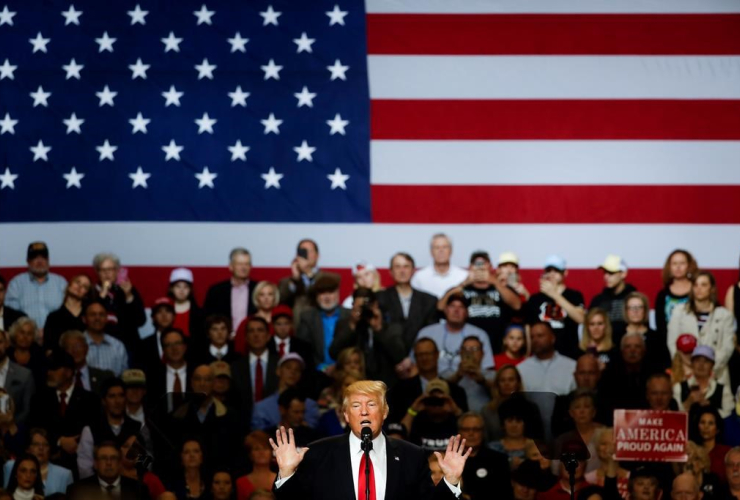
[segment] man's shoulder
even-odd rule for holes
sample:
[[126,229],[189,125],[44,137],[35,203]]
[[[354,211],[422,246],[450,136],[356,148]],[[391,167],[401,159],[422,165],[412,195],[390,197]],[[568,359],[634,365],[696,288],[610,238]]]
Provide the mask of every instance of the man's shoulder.
[[105,332],[104,337],[104,341],[108,343],[113,346],[123,348],[125,349],[123,342],[111,335]]
[[48,278],[50,283],[64,284],[66,287],[67,281],[64,277],[60,275],[55,273],[49,272],[48,274]]
[[556,352],[555,357],[553,361],[557,364],[567,369],[575,369],[577,363],[576,360],[562,354]]
[[231,286],[231,282],[228,278],[227,280],[220,281],[210,286],[208,290],[208,293],[218,292],[230,287]]
[[476,336],[480,338],[484,341],[488,341],[489,338],[486,332],[482,329],[476,326],[466,322],[463,332],[464,337]]
[[422,328],[417,335],[417,339],[425,337],[432,337],[440,335],[443,331],[444,327],[444,324],[440,323],[429,325]]
[[313,320],[320,315],[319,310],[314,307],[310,307],[305,310],[301,312],[300,317],[301,321],[305,321],[309,322]]

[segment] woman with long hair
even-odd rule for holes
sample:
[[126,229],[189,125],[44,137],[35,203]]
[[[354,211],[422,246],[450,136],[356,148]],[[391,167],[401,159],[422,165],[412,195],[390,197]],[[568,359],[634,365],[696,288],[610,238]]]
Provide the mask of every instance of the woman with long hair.
[[170,275],[170,283],[167,295],[173,300],[175,309],[175,319],[172,326],[183,331],[187,337],[191,337],[195,343],[191,342],[191,346],[197,344],[199,347],[203,342],[203,329],[204,315],[203,311],[196,302],[193,286],[194,280],[192,270],[185,268],[177,268],[172,271]]
[[718,476],[721,482],[726,482],[726,471],[724,463],[724,458],[730,447],[722,443],[724,423],[716,408],[709,406],[703,406],[690,413],[689,420],[689,439],[703,448],[707,455],[709,460],[709,470]]
[[698,271],[698,264],[690,252],[682,249],[675,249],[668,257],[665,262],[662,273],[662,279],[664,287],[658,294],[655,301],[655,316],[657,332],[662,335],[666,335],[668,323],[675,307],[688,302],[693,279]]
[[180,473],[179,477],[175,477],[167,489],[175,493],[179,500],[204,499],[207,493],[207,479],[205,471],[205,464],[202,444],[197,438],[185,438],[180,449]]
[[269,436],[265,432],[257,430],[250,433],[245,439],[245,447],[252,466],[252,472],[237,479],[236,483],[237,497],[238,500],[247,500],[254,491],[260,489],[270,490],[276,478],[276,473],[271,469],[273,458],[273,452],[269,442]]
[[211,479],[209,500],[233,500],[237,499],[235,482],[232,473],[227,469],[221,468],[214,471]]
[[38,459],[33,454],[24,454],[17,459],[11,472],[7,490],[12,496],[14,500],[40,500],[44,498],[44,491]]
[[[67,489],[73,482],[73,476],[70,470],[54,464],[49,461],[50,457],[50,444],[48,440],[47,431],[42,428],[32,428],[29,432],[29,436],[30,442],[28,448],[28,452],[37,458],[39,465],[39,474],[43,483],[44,491],[47,496],[56,493],[66,493]],[[3,469],[4,473],[4,483],[7,489],[9,481],[12,476],[12,470],[15,464],[16,460],[9,460],[5,465]]]
[[[585,480],[589,483],[603,487],[604,485],[610,460],[613,456],[615,451],[614,428],[604,427],[597,431],[594,439],[596,454],[600,463],[599,467],[588,472],[584,476]],[[629,499],[629,494],[628,487],[630,472],[616,464],[616,474],[618,491],[625,500]]]
[[59,341],[62,334],[67,331],[72,330],[85,331],[85,326],[81,318],[83,303],[90,299],[91,295],[92,283],[91,279],[85,274],[79,274],[72,277],[68,283],[65,292],[65,298],[61,307],[48,315],[44,326],[43,337],[43,348],[46,355],[59,347]]
[[[353,290],[357,290],[359,288],[367,288],[375,292],[382,290],[381,278],[379,273],[375,266],[363,261],[354,266],[352,270],[354,279]],[[342,303],[342,307],[346,309],[352,309],[354,302],[354,293],[346,297]]]
[[706,345],[714,348],[715,356],[714,375],[716,379],[729,386],[729,375],[726,368],[735,348],[734,318],[730,312],[718,304],[716,282],[714,276],[709,271],[701,271],[695,275],[689,296],[689,301],[684,305],[675,308],[668,324],[668,341],[667,345],[672,355],[675,354],[676,339],[683,333],[689,333],[697,338],[698,345]]
[[[627,295],[624,304],[625,309],[623,315],[625,319],[625,334],[634,333],[638,333],[642,335],[645,341],[646,354],[645,358],[648,364],[657,371],[661,371],[669,367],[671,363],[671,358],[664,338],[660,336],[653,330],[649,326],[649,318],[650,306],[648,298],[644,293],[634,291]],[[615,345],[619,345],[619,338],[614,338]]]
[[527,358],[529,348],[525,329],[522,325],[516,324],[512,324],[505,330],[502,346],[502,352],[494,355],[494,365],[497,367],[508,365],[516,366]]
[[606,311],[599,308],[593,308],[588,310],[584,321],[582,335],[579,345],[582,353],[591,353],[597,358],[600,369],[603,371],[611,361],[617,358],[617,350],[613,342],[612,326]]
[[482,413],[486,430],[486,436],[489,441],[495,440],[501,438],[503,434],[503,427],[498,410],[501,404],[510,398],[512,394],[523,391],[524,388],[521,376],[516,367],[509,365],[503,365],[497,372],[491,386],[491,401],[483,408]]

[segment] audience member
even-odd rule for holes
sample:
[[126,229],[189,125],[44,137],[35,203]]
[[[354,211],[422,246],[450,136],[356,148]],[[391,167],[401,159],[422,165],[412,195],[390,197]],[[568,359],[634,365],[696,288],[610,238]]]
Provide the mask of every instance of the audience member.
[[[711,468],[711,464],[709,456],[706,449],[692,441],[688,441],[687,446],[688,459],[684,464],[678,463],[678,468],[681,473],[677,475],[673,482],[672,498],[687,498],[681,494],[682,492],[681,488],[676,493],[676,482],[679,477],[688,473],[695,479],[698,486],[697,489],[703,495],[699,498],[715,499],[722,498],[723,484],[719,477]],[[724,464],[722,464],[722,471],[724,474]]]
[[107,319],[107,312],[102,302],[95,301],[86,305],[83,311],[83,321],[86,327],[85,338],[89,347],[87,358],[88,365],[95,368],[112,371],[116,376],[120,376],[123,371],[129,367],[128,354],[124,345],[121,341],[106,333]]
[[702,406],[708,405],[716,409],[723,418],[728,416],[734,408],[735,401],[728,387],[716,381],[713,377],[713,368],[715,364],[715,352],[710,346],[700,345],[695,348],[691,358],[692,375],[689,379],[673,386],[673,393],[676,401],[681,409],[691,412],[695,409],[695,405]]
[[602,427],[596,433],[594,437],[594,445],[595,457],[598,461],[598,467],[586,472],[584,478],[588,483],[600,486],[605,486],[605,480],[608,474],[607,470],[610,465],[617,469],[612,473],[616,478],[619,495],[626,500],[629,498],[629,487],[630,471],[623,468],[617,463],[614,463],[615,445],[614,434],[614,429],[609,427]]
[[16,320],[25,315],[23,312],[8,306],[5,304],[5,300],[7,291],[7,283],[4,277],[0,274],[0,330],[7,330]]
[[643,336],[639,334],[627,334],[621,339],[620,356],[612,362],[604,372],[599,383],[599,393],[609,395],[609,400],[615,408],[634,409],[646,407],[645,392],[646,382],[649,376],[655,373],[655,369],[645,362],[645,342]]
[[399,323],[402,327],[405,352],[409,352],[420,330],[424,327],[438,322],[437,297],[430,294],[414,288],[410,285],[414,275],[415,263],[412,256],[406,253],[398,252],[390,260],[390,274],[394,282],[393,286],[380,291],[376,295],[382,312],[386,321],[391,324]]
[[695,474],[687,473],[682,473],[674,479],[671,494],[672,500],[700,500],[704,498],[700,489],[701,481],[697,478]]
[[291,276],[282,279],[279,283],[279,291],[282,302],[293,309],[295,319],[299,321],[303,312],[310,306],[312,301],[311,295],[312,289],[318,279],[322,274],[319,267],[319,251],[318,244],[312,239],[301,239],[297,246],[296,255],[291,263]]
[[320,416],[317,428],[318,434],[327,437],[343,434],[347,428],[347,423],[344,417],[344,413],[342,409],[342,395],[345,389],[353,383],[364,379],[360,372],[351,370],[336,370],[333,375],[333,382],[330,387],[333,394],[334,395],[327,405],[327,410]]
[[465,269],[455,266],[450,263],[450,259],[452,254],[452,241],[448,236],[442,233],[439,233],[432,236],[430,246],[431,254],[433,261],[432,265],[419,269],[414,275],[411,280],[411,286],[415,289],[428,293],[440,299],[443,297],[448,290],[461,284],[468,277],[468,273]]
[[465,390],[468,406],[472,412],[480,412],[485,405],[490,401],[490,388],[496,373],[492,370],[488,370],[484,372],[481,367],[483,356],[483,345],[480,339],[473,336],[464,339],[461,348],[461,361],[457,371],[446,380],[456,383]]
[[577,364],[574,360],[559,353],[555,348],[557,340],[551,324],[546,322],[539,322],[531,325],[530,332],[533,356],[528,358],[516,367],[521,375],[524,385],[528,391],[539,391],[552,392],[559,395],[567,394],[574,388],[574,382],[573,375]]
[[10,474],[10,478],[8,482],[7,490],[12,496],[13,500],[43,500],[45,493],[40,471],[40,465],[38,460],[33,454],[24,454],[17,459]]
[[138,367],[147,370],[154,370],[162,364],[164,357],[164,351],[162,345],[162,336],[163,332],[173,327],[176,316],[174,301],[168,297],[160,297],[154,301],[151,310],[151,317],[154,328],[154,333],[145,338],[141,343],[140,352],[136,355]]
[[561,354],[573,358],[578,357],[578,325],[584,322],[585,316],[583,295],[579,291],[568,288],[564,283],[568,273],[565,260],[559,256],[551,255],[546,259],[544,272],[540,281],[539,292],[531,296],[527,304],[526,313],[526,320],[530,328],[537,322],[545,322],[549,324],[556,338],[556,344],[555,349]]
[[428,455],[428,460],[431,478],[435,486],[441,481],[444,476],[444,474],[439,464],[439,460],[436,454],[432,453]]
[[523,398],[513,397],[504,402],[499,406],[498,411],[502,429],[502,434],[500,439],[490,441],[488,445],[491,449],[504,454],[507,458],[511,469],[516,469],[525,458],[525,445],[528,438],[533,438],[532,429],[528,429],[526,423],[532,421],[527,416],[528,406]]
[[255,312],[254,315],[259,316],[266,320],[270,325],[272,322],[272,311],[280,302],[280,298],[278,286],[271,282],[267,281],[260,281],[255,287],[252,297],[252,301],[255,308]]
[[470,336],[477,336],[483,344],[483,357],[481,369],[485,371],[493,368],[493,354],[488,335],[481,329],[467,323],[468,308],[465,298],[460,294],[453,294],[447,298],[447,302],[444,311],[447,322],[430,325],[421,329],[416,339],[429,338],[440,348],[438,366],[438,374],[443,378],[447,378],[453,375],[457,370],[461,361],[461,347],[464,339]]
[[591,308],[587,313],[584,321],[582,335],[579,345],[581,353],[591,353],[597,358],[600,370],[604,370],[608,365],[617,355],[617,350],[613,342],[612,326],[606,311],[599,308]]
[[508,459],[504,454],[497,452],[486,447],[484,441],[484,423],[482,417],[477,412],[469,412],[461,415],[458,419],[458,432],[472,450],[463,472],[462,483],[463,493],[469,495],[471,500],[480,500],[490,498],[494,491],[498,499],[508,499],[512,497],[510,474],[508,468]]
[[124,343],[129,352],[139,348],[140,340],[137,329],[145,324],[146,318],[143,302],[139,293],[132,284],[127,269],[120,267],[120,259],[113,253],[98,253],[93,260],[93,266],[98,278],[98,283],[95,288],[98,296],[108,313],[108,317],[111,323],[110,328],[111,334]]
[[669,370],[673,384],[679,384],[688,380],[693,375],[692,362],[691,357],[698,344],[697,338],[689,333],[679,335],[676,341],[676,351],[673,358],[670,370]]
[[206,461],[204,457],[203,448],[199,440],[192,438],[186,438],[180,447],[180,469],[169,480],[168,490],[174,492],[178,499],[206,499],[208,494],[207,489],[208,481],[206,469]]
[[193,289],[194,278],[191,270],[186,268],[176,268],[170,273],[168,296],[173,302],[175,314],[174,322],[170,325],[181,330],[191,340],[191,344],[199,345],[203,343],[203,335],[204,313],[197,303]]
[[486,431],[486,435],[489,441],[500,439],[503,435],[503,428],[498,409],[502,403],[510,398],[512,394],[522,392],[524,388],[522,381],[521,376],[516,367],[509,365],[503,365],[497,372],[491,386],[491,401],[482,409],[481,414],[484,420]]
[[521,281],[521,277],[519,273],[519,257],[513,252],[505,252],[499,255],[496,270],[496,275],[498,280],[501,285],[507,285],[514,289],[521,299],[524,304],[530,297],[530,293]]
[[257,282],[250,279],[252,267],[252,261],[250,252],[244,248],[236,247],[229,254],[229,270],[232,274],[230,279],[212,285],[207,292],[203,308],[205,317],[215,314],[223,315],[231,318],[232,329],[238,327],[247,316],[255,313],[256,309],[252,300]]
[[527,459],[522,462],[518,468],[511,472],[511,480],[512,498],[515,500],[535,500],[539,491],[548,491],[549,485],[544,484],[547,482],[546,477],[547,472],[543,472],[540,468],[538,462]]
[[729,286],[727,290],[725,295],[725,299],[724,303],[726,308],[733,314],[736,319],[740,318],[740,278],[738,278],[733,284]]
[[673,397],[672,385],[670,376],[666,373],[662,372],[658,372],[649,376],[646,383],[646,395],[647,409],[663,411],[678,411],[678,405],[676,401]]
[[408,409],[401,422],[409,432],[409,441],[420,446],[427,452],[446,450],[450,436],[457,432],[457,420],[463,412],[451,397],[448,383],[441,379],[435,379],[428,382],[424,393],[417,398]]
[[207,341],[197,355],[199,364],[209,364],[216,361],[223,361],[229,364],[233,363],[241,357],[230,340],[230,336],[229,317],[221,315],[210,315],[205,322],[205,328]]
[[307,424],[306,417],[307,400],[301,391],[294,388],[290,388],[280,394],[277,401],[280,417],[277,425],[267,430],[268,435],[274,435],[280,427],[283,427],[292,429],[296,445],[300,447],[305,447],[314,441],[319,437],[316,431]]
[[730,500],[733,498],[737,499],[740,498],[740,448],[734,447],[726,453],[724,462],[725,468],[725,474],[727,478],[728,488],[726,499]]
[[[15,410],[14,416],[15,422],[21,425],[25,423],[30,414],[31,400],[35,392],[36,385],[33,374],[30,370],[18,364],[9,357],[8,353],[10,346],[10,340],[7,332],[0,330],[0,377],[5,379],[0,382],[0,387],[13,399]],[[45,379],[40,387],[44,387],[46,383]]]
[[526,334],[524,326],[516,324],[511,324],[506,330],[504,334],[502,351],[498,354],[494,354],[494,367],[499,368],[505,365],[509,365],[516,366],[527,358],[529,347],[527,341]]
[[69,500],[88,500],[92,498],[119,498],[123,500],[137,500],[141,498],[141,493],[137,481],[121,475],[121,452],[118,446],[112,442],[103,442],[94,449],[94,468],[95,474],[71,485],[67,492]]
[[[49,314],[60,307],[63,301],[67,284],[66,280],[62,277],[49,271],[49,251],[46,243],[37,241],[28,244],[27,255],[28,272],[17,275],[8,283],[4,303],[6,307],[17,310],[22,311],[35,321],[39,328],[44,328],[46,319]],[[5,323],[4,328],[8,329],[11,325]]]
[[309,379],[314,371],[314,358],[311,344],[304,340],[294,336],[293,327],[293,314],[290,308],[284,305],[278,305],[272,310],[273,346],[279,357],[283,356],[287,353],[294,353],[299,354],[306,364],[309,374]]
[[[353,285],[353,291],[359,288],[366,288],[376,292],[380,291],[382,288],[380,274],[375,266],[364,261],[362,261],[352,267],[352,275],[354,280]],[[351,294],[342,301],[342,307],[351,310],[354,302],[354,294]]]
[[556,397],[552,420],[552,434],[557,436],[574,429],[575,425],[570,413],[570,404],[575,391],[587,391],[593,394],[596,413],[594,420],[605,425],[611,425],[613,409],[608,402],[609,396],[604,394],[599,395],[598,386],[601,376],[601,371],[596,357],[592,354],[586,353],[578,358],[573,376],[575,383],[575,390],[566,396],[561,395]]
[[[569,500],[571,495],[571,489],[569,481],[569,475],[564,463],[560,461],[558,480],[550,489],[537,495],[537,500]],[[575,471],[575,485],[574,490],[576,494],[581,490],[589,486],[589,483],[585,481],[584,477],[586,465],[586,461],[579,461]]]
[[687,303],[692,286],[692,280],[696,277],[698,270],[698,264],[692,255],[687,250],[676,249],[668,256],[663,267],[662,274],[663,289],[657,295],[655,302],[655,320],[657,332],[662,336],[667,336],[667,327],[675,307]]
[[89,277],[84,274],[78,274],[71,279],[66,288],[64,301],[60,308],[50,313],[46,319],[43,335],[43,346],[45,354],[48,354],[59,346],[59,339],[64,332],[71,330],[83,331],[85,328],[82,318],[82,314],[83,304],[91,299],[91,293],[92,283]]
[[689,425],[689,439],[701,447],[707,455],[709,460],[709,469],[712,473],[716,474],[722,483],[726,483],[726,478],[724,464],[724,459],[726,454],[731,448],[723,443],[723,421],[717,410],[710,406],[703,406],[690,414]]
[[675,342],[680,334],[687,333],[696,336],[700,345],[706,345],[713,348],[716,356],[714,368],[714,376],[721,382],[729,386],[729,374],[727,370],[728,362],[734,351],[736,342],[733,316],[729,311],[718,304],[716,282],[714,276],[706,271],[701,271],[695,274],[689,296],[689,300],[685,305],[674,308],[668,326],[668,348],[671,349],[671,354],[675,354]]
[[649,328],[649,302],[647,296],[639,292],[632,292],[626,296],[624,303],[625,308],[624,315],[626,322],[625,330],[621,332],[615,330],[614,343],[618,345],[621,341],[621,337],[626,333],[638,333],[642,335],[645,341],[646,349],[646,361],[656,370],[662,370],[668,368],[671,363],[670,354],[664,336],[659,335],[657,332]]
[[161,341],[164,354],[162,363],[151,369],[147,378],[147,393],[153,398],[158,399],[166,394],[175,393],[184,394],[187,389],[187,384],[190,379],[194,366],[188,362],[186,357],[188,348],[187,339],[181,330],[170,328],[162,332]]
[[[130,369],[124,371],[121,378],[125,386],[125,393],[126,415],[132,419],[140,423],[141,427],[138,435],[141,441],[141,443],[150,454],[154,454],[154,446],[152,434],[148,417],[149,411],[144,405],[147,392],[146,387],[147,385],[145,373],[139,369]],[[156,408],[159,401],[150,401],[150,408]]]
[[[44,494],[47,497],[56,493],[65,493],[67,489],[73,482],[73,476],[70,470],[50,462],[50,444],[45,430],[41,428],[34,428],[29,431],[30,440],[27,452],[35,456],[38,461],[39,469],[39,475],[43,484]],[[10,460],[5,463],[3,468],[4,488],[8,488],[9,483],[16,460]]]
[[229,470],[225,468],[218,469],[212,475],[210,490],[210,500],[234,500],[237,498],[234,478]]
[[329,349],[334,338],[337,324],[342,319],[349,317],[350,312],[339,306],[339,291],[340,279],[339,275],[332,273],[322,273],[315,281],[311,289],[312,302],[315,307],[305,308],[300,317],[296,337],[302,339],[313,346],[313,364],[321,370],[324,370],[335,363],[329,352]]
[[89,347],[82,331],[70,330],[63,333],[59,341],[59,347],[70,355],[73,359],[75,363],[75,385],[80,386],[86,390],[94,393],[100,396],[102,386],[107,379],[116,376],[111,370],[102,370],[87,365],[87,358]]
[[7,357],[19,366],[27,369],[31,371],[35,385],[38,387],[43,385],[46,378],[46,365],[45,361],[46,357],[42,347],[35,341],[38,332],[36,323],[29,317],[24,316],[20,318],[10,327],[9,332],[10,346],[7,350]]
[[626,299],[630,293],[636,291],[635,287],[625,282],[628,272],[627,265],[621,257],[617,255],[609,254],[599,268],[603,273],[604,287],[601,293],[595,296],[590,303],[589,309],[598,308],[604,310],[615,331],[621,332],[624,331],[626,320],[624,313],[624,307]]
[[[137,435],[130,435],[120,446],[121,455],[120,468],[120,475],[138,482],[139,478],[138,472],[136,466],[136,460],[130,456],[130,450],[136,446],[144,446],[140,443],[137,443]],[[140,480],[148,493],[148,498],[152,499],[156,499],[166,491],[161,479],[151,471],[145,470]],[[145,492],[143,498],[147,497]]]
[[231,376],[232,378],[231,366],[227,363],[223,361],[216,361],[210,364],[210,365],[214,373],[214,383],[213,394],[214,398],[226,405],[233,408],[238,408],[238,402],[232,401],[233,397],[231,393]]
[[578,389],[570,394],[569,414],[573,422],[575,430],[587,447],[591,458],[587,462],[586,473],[599,467],[600,463],[597,451],[597,440],[598,432],[605,427],[602,423],[596,421],[596,397],[594,393],[586,389]]

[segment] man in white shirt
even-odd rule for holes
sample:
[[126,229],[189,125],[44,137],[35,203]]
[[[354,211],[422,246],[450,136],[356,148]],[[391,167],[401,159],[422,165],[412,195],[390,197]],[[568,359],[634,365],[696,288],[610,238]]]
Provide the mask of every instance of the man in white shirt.
[[433,264],[417,271],[414,275],[411,281],[411,286],[416,289],[432,294],[438,298],[442,298],[448,290],[459,285],[468,277],[468,271],[460,267],[451,265],[450,260],[452,252],[452,241],[444,234],[440,233],[433,236],[431,242],[431,253],[433,260]]
[[[396,500],[416,498],[451,499],[461,497],[460,480],[470,449],[465,452],[465,441],[458,435],[451,438],[445,454],[436,453],[445,478],[435,488],[424,454],[421,449],[409,443],[386,437],[381,431],[389,410],[385,396],[386,388],[384,383],[376,381],[359,381],[346,388],[343,404],[344,416],[351,431],[347,434],[313,443],[311,448],[296,448],[292,429],[280,428],[276,433],[276,440],[269,440],[277,458],[279,473],[273,490],[279,500],[292,498],[334,500],[351,498],[361,500]],[[370,447],[368,464],[361,437],[364,426],[370,429],[370,439],[366,444]],[[365,493],[366,480],[370,486],[369,498]],[[350,463],[345,460],[349,451]]]

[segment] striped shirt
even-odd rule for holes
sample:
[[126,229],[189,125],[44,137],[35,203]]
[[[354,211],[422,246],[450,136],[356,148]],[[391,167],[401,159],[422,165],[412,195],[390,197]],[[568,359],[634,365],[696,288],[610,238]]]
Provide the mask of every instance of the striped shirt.
[[102,340],[99,344],[94,341],[88,332],[85,332],[85,338],[89,346],[89,350],[86,358],[88,366],[104,370],[110,370],[117,376],[121,375],[123,371],[129,367],[128,362],[128,355],[122,342],[105,333]]

